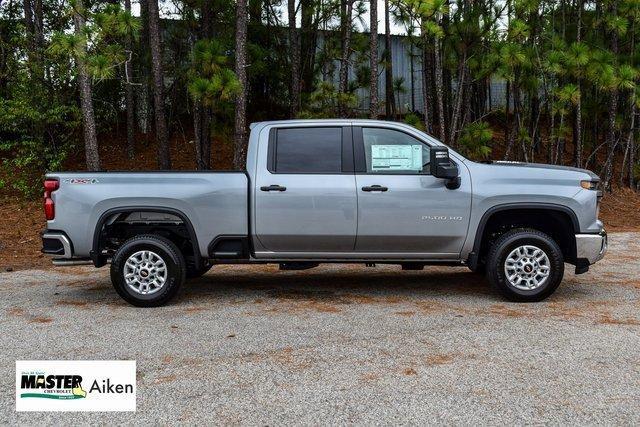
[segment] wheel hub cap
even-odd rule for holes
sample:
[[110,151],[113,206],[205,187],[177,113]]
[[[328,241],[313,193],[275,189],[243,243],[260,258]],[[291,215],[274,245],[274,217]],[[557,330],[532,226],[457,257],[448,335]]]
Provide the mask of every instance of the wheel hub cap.
[[167,277],[167,268],[165,262],[159,255],[154,252],[145,250],[136,252],[129,257],[125,263],[124,270],[124,276],[126,284],[130,289],[139,294],[146,295],[152,294],[157,292],[165,285]]
[[533,290],[538,288],[544,284],[548,279],[551,269],[548,257],[544,251],[536,246],[528,245],[524,245],[516,248],[507,256],[504,266],[505,275],[511,286],[521,290]]

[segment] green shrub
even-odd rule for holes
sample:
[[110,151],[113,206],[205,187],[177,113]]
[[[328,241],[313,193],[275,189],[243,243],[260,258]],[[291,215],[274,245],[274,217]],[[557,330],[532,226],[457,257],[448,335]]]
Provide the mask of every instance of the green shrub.
[[79,109],[75,106],[59,104],[53,99],[34,107],[25,96],[17,99],[0,99],[0,154],[2,158],[0,166],[4,178],[0,185],[3,189],[16,191],[25,197],[33,197],[41,192],[43,175],[48,171],[61,169],[62,163],[73,148],[72,140],[77,128],[81,126]]
[[491,143],[493,138],[493,132],[490,126],[487,122],[480,121],[472,123],[462,129],[458,142],[460,151],[466,156],[475,160],[486,160],[490,155],[492,151]]
[[424,131],[425,131],[425,125],[423,121],[417,114],[413,113],[410,113],[405,116],[404,121],[407,124],[419,130]]

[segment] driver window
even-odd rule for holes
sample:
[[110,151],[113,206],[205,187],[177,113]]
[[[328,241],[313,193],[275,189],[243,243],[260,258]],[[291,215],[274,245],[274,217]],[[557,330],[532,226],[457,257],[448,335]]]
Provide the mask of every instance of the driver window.
[[367,170],[367,173],[378,174],[429,174],[429,147],[420,141],[405,133],[391,129],[377,128],[362,128]]

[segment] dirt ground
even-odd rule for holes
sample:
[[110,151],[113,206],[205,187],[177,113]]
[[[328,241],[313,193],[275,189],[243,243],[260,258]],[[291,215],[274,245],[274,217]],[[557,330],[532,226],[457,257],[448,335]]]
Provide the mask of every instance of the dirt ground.
[[[138,309],[124,303],[111,288],[107,269],[80,267],[0,273],[0,322],[3,333],[1,376],[12,379],[15,359],[100,359],[137,360],[137,413],[65,413],[65,423],[146,424],[202,423],[268,425],[303,424],[572,424],[638,425],[640,417],[640,233],[612,233],[609,254],[586,274],[577,276],[568,267],[563,284],[551,298],[535,305],[504,302],[480,277],[464,268],[428,268],[423,271],[402,271],[396,266],[325,265],[309,271],[279,271],[273,266],[220,266],[184,287],[172,305],[151,309]],[[27,414],[14,412],[14,381],[0,381],[0,424],[59,424],[60,417],[53,413]]]

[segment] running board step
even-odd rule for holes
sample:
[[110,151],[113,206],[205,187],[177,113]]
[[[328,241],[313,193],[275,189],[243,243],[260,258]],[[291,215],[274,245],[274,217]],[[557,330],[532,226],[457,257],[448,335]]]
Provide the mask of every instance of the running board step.
[[86,265],[93,265],[93,261],[90,259],[53,259],[52,262],[54,266],[65,266]]

